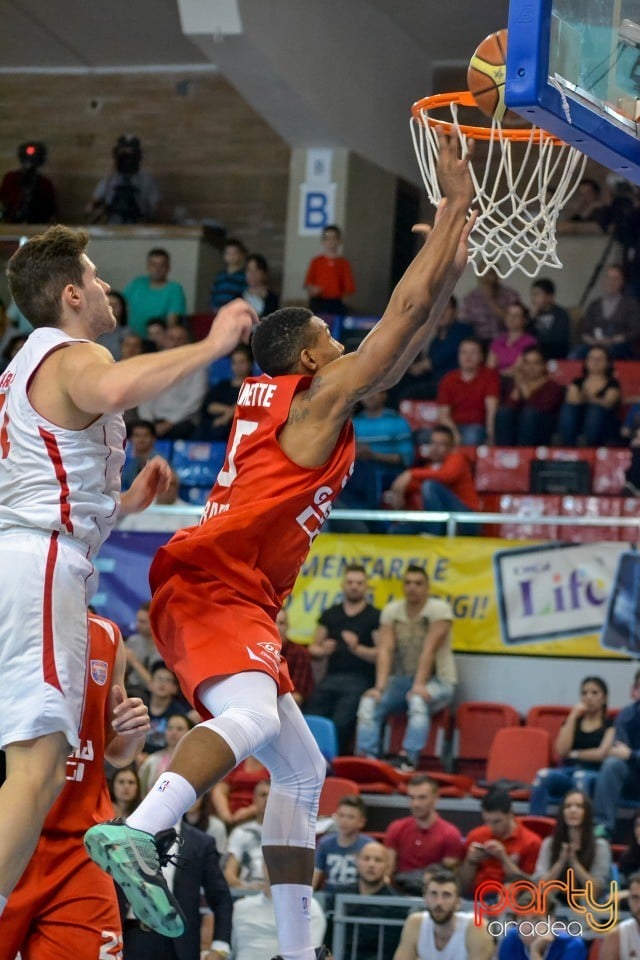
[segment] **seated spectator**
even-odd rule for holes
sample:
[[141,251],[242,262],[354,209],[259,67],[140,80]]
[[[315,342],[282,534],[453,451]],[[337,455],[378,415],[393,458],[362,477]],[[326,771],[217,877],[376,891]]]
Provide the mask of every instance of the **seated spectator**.
[[122,491],[127,490],[149,461],[156,455],[155,444],[157,437],[154,422],[138,419],[131,422],[128,429],[128,441],[126,461],[122,473]]
[[[138,405],[138,412],[141,418],[154,422],[157,436],[169,439],[189,439],[198,423],[200,409],[207,390],[207,376],[206,369],[202,368],[183,378],[157,395],[154,399]],[[172,326],[166,331],[166,349],[186,345],[189,341],[189,333],[184,326]]]
[[564,389],[549,376],[544,355],[539,347],[532,346],[524,350],[513,372],[511,388],[507,390],[506,397],[496,413],[495,426],[495,441],[497,446],[534,446],[550,444],[557,427],[557,421],[564,397]]
[[491,342],[487,360],[487,366],[492,369],[496,369],[501,376],[513,376],[523,352],[529,347],[536,346],[536,339],[531,334],[527,333],[528,315],[525,307],[520,302],[510,305],[506,308],[504,322],[505,332],[501,334]]
[[156,647],[151,628],[149,616],[150,602],[144,602],[139,607],[136,613],[136,630],[128,636],[125,643],[125,649],[127,664],[126,684],[129,695],[142,697],[148,693],[151,677],[151,668],[153,664],[160,660],[160,655]]
[[269,771],[255,758],[250,756],[235,767],[223,780],[218,782],[211,791],[211,798],[215,814],[230,828],[254,818],[257,809],[253,799],[254,790],[258,783],[269,779]]
[[636,960],[640,955],[640,873],[634,873],[629,878],[628,906],[631,916],[617,924],[616,928],[605,936],[599,956],[600,960]]
[[220,380],[209,388],[201,407],[200,425],[194,435],[198,439],[209,441],[227,441],[230,432],[240,388],[244,380],[252,375],[253,365],[253,357],[249,346],[240,343],[233,351],[230,358],[232,373],[231,379]]
[[567,388],[565,400],[560,412],[559,427],[562,443],[566,446],[575,446],[581,443],[587,446],[602,446],[617,440],[619,433],[619,414],[621,395],[620,383],[614,375],[613,365],[606,348],[595,346],[589,349],[585,359],[582,376],[574,380]]
[[210,306],[214,311],[238,297],[242,297],[247,284],[245,272],[245,265],[247,254],[246,248],[242,242],[235,238],[230,238],[225,241],[222,255],[224,267],[215,275],[210,297]]
[[561,762],[560,767],[538,770],[530,796],[530,813],[534,815],[547,815],[549,805],[558,801],[570,788],[577,788],[591,794],[602,760],[606,757],[613,742],[614,730],[612,722],[607,716],[607,703],[608,689],[604,680],[596,676],[587,676],[581,683],[579,701],[571,710],[556,738],[554,745],[555,754]]
[[56,195],[53,183],[49,178],[38,172],[40,167],[46,162],[47,150],[45,144],[33,141],[20,144],[17,150],[17,155],[21,168],[6,172],[0,183],[0,220],[6,223],[21,223],[44,224],[55,222],[56,210]]
[[332,896],[339,892],[346,886],[352,885],[357,879],[357,855],[373,838],[362,832],[366,823],[366,806],[359,795],[350,795],[342,798],[338,803],[334,817],[338,832],[324,835],[317,844],[315,858],[315,867],[313,877],[313,890],[321,889]]
[[401,415],[387,406],[388,395],[385,390],[370,395],[362,401],[360,411],[353,418],[356,443],[356,458],[354,470],[349,482],[340,495],[340,504],[348,508],[365,509],[376,509],[380,505],[382,492],[402,470],[411,464],[414,452],[411,427]]
[[482,920],[478,926],[474,921],[474,914],[460,911],[460,886],[456,873],[443,869],[430,875],[424,889],[425,911],[410,914],[403,927],[400,942],[393,960],[435,960],[439,957],[455,960],[490,960],[494,955],[494,942]]
[[345,754],[351,749],[360,697],[375,681],[376,643],[381,611],[368,602],[369,586],[365,568],[357,564],[350,564],[345,569],[342,584],[343,601],[323,611],[318,621],[309,650],[310,655],[323,671],[322,677],[317,681],[314,693],[305,706],[305,713],[320,715],[332,719],[336,727],[339,753]]
[[485,343],[489,343],[498,336],[503,326],[507,307],[512,304],[519,302],[520,298],[516,291],[508,287],[502,283],[495,269],[489,268],[478,280],[477,284],[463,299],[461,309],[461,319],[472,326],[474,332],[474,336]]
[[344,315],[349,312],[345,300],[356,292],[351,266],[348,260],[340,255],[342,236],[340,228],[336,225],[327,225],[322,232],[322,254],[312,259],[307,269],[304,284],[309,297],[309,307],[315,314]]
[[379,756],[383,725],[389,715],[401,712],[409,715],[398,763],[401,769],[409,771],[417,765],[421,751],[428,739],[432,716],[453,701],[457,683],[457,670],[451,644],[453,613],[449,602],[429,596],[429,579],[425,570],[415,565],[408,565],[403,582],[404,598],[388,603],[381,612],[376,663],[375,686],[364,693],[360,701],[356,737],[356,754],[375,758]]
[[154,352],[166,349],[167,345],[167,332],[168,324],[164,317],[153,317],[145,323],[146,335],[144,342],[144,352]]
[[500,393],[500,381],[497,373],[484,365],[482,347],[476,340],[463,340],[458,351],[459,369],[446,374],[440,381],[437,397],[439,408],[439,422],[450,428],[457,442],[463,445],[478,445],[484,443],[493,444],[495,414]]
[[264,890],[265,882],[265,868],[262,850],[262,830],[266,805],[270,789],[268,780],[261,780],[254,789],[253,798],[255,817],[234,828],[229,836],[227,846],[227,855],[224,868],[225,879],[231,889],[241,888],[246,891],[255,890]]
[[456,369],[458,365],[458,349],[461,342],[473,336],[473,329],[470,324],[462,322],[457,317],[457,299],[452,295],[448,304],[438,320],[434,336],[429,345],[421,352],[397,386],[393,390],[394,400],[411,399],[435,399],[438,385],[443,375]]
[[117,324],[114,330],[100,335],[96,340],[109,351],[117,362],[122,358],[122,344],[124,339],[132,333],[128,325],[128,312],[126,300],[122,294],[116,291],[111,290],[108,294],[108,299]]
[[[259,894],[235,900],[233,905],[232,936],[233,960],[264,960],[277,954],[279,946],[269,878],[265,871],[264,886]],[[310,904],[311,941],[316,951],[320,948],[325,937],[326,923],[324,912],[318,902],[312,897]]]
[[611,265],[605,268],[602,280],[603,295],[589,303],[581,327],[581,344],[570,353],[571,357],[579,359],[586,357],[591,348],[597,346],[603,348],[615,359],[627,359],[633,356],[634,348],[640,334],[640,303],[636,298],[624,294],[625,281],[624,268],[619,265]]
[[493,786],[481,801],[481,813],[484,825],[471,830],[466,837],[466,855],[460,871],[460,877],[463,890],[471,898],[480,884],[489,880],[503,884],[522,879],[530,879],[535,869],[541,844],[541,838],[522,824],[513,814],[511,798],[508,791]]
[[407,792],[411,815],[391,822],[385,833],[384,844],[390,855],[389,873],[395,886],[412,895],[420,895],[425,869],[434,864],[440,864],[451,869],[456,869],[462,860],[464,849],[462,835],[456,826],[439,816],[437,809],[439,785],[426,775],[420,774],[412,777],[407,786]]
[[116,770],[109,784],[109,790],[114,812],[114,817],[125,819],[137,808],[143,797],[140,781],[137,773],[132,765]]
[[629,886],[629,878],[640,870],[640,809],[635,814],[633,820],[633,833],[631,841],[626,847],[620,856],[617,864],[619,873],[621,889]]
[[246,258],[245,271],[246,286],[241,296],[253,307],[256,313],[260,318],[273,312],[279,308],[280,303],[278,295],[269,288],[269,270],[267,260],[260,254],[251,254]]
[[571,345],[571,322],[569,314],[566,309],[555,303],[555,284],[548,278],[539,278],[532,283],[530,290],[531,313],[530,317],[529,332],[536,338],[539,347],[547,359],[563,359],[568,356]]
[[640,787],[640,669],[635,674],[631,692],[632,702],[623,708],[616,717],[615,726],[614,741],[598,772],[594,794],[594,816],[599,828],[598,832],[611,838],[615,829],[617,804],[624,790],[625,794],[637,798]]
[[283,607],[276,616],[276,625],[282,642],[281,655],[286,662],[294,688],[292,695],[296,702],[301,707],[309,698],[313,692],[314,684],[309,648],[305,645],[291,640],[288,636],[289,622],[287,612]]
[[154,175],[140,168],[142,156],[141,142],[137,136],[127,134],[119,137],[112,151],[113,161],[113,169],[110,175],[99,181],[93,193],[92,199],[86,211],[91,216],[91,222],[105,222],[114,224],[152,222],[160,199],[159,187]]
[[606,220],[606,208],[603,201],[601,187],[596,181],[586,176],[581,181],[576,192],[569,201],[565,209],[561,214],[561,218],[557,226],[559,233],[602,234]]
[[[587,882],[592,882],[596,897],[602,895],[610,879],[611,865],[611,849],[606,839],[594,835],[592,808],[590,798],[583,791],[572,789],[563,797],[554,833],[542,841],[534,874],[534,881],[567,881],[567,870],[572,870],[577,885],[582,889]],[[558,901],[567,906],[567,899],[563,893],[558,891],[554,894]]]
[[184,814],[183,819],[191,826],[214,838],[220,856],[225,855],[228,840],[226,827],[222,820],[214,815],[209,791],[199,796],[193,806]]
[[169,326],[178,323],[186,312],[186,300],[183,288],[180,283],[168,279],[171,265],[169,252],[162,248],[153,248],[147,253],[146,274],[135,277],[125,288],[123,293],[128,305],[129,325],[133,332],[144,336],[147,322],[153,318],[164,318]]
[[138,773],[143,797],[150,791],[160,775],[164,773],[168,768],[176,748],[181,739],[193,726],[188,717],[180,712],[168,716],[165,731],[165,747],[147,757],[140,766]]
[[[431,433],[427,465],[414,467],[400,474],[394,481],[384,501],[397,509],[414,508],[426,510],[446,510],[464,512],[475,512],[480,508],[480,502],[475,487],[472,469],[467,458],[462,451],[455,449],[454,435],[449,427],[436,424]],[[408,524],[396,528],[394,532],[414,533],[419,531],[440,535],[446,534],[446,523],[434,522],[420,525]],[[476,531],[476,525],[464,524],[460,531],[472,536]]]
[[498,947],[497,960],[586,960],[587,950],[584,942],[581,938],[564,931],[561,927],[555,933],[553,920],[554,906],[552,901],[547,902],[543,911],[535,911],[530,891],[520,891],[515,898],[520,907],[516,924],[508,931]]
[[162,660],[158,660],[150,667],[151,680],[149,686],[149,692],[142,698],[148,707],[151,727],[144,744],[144,754],[151,754],[167,747],[166,734],[169,717],[175,714],[189,714],[189,708],[178,698],[179,686],[175,675]]
[[142,337],[128,332],[123,337],[121,344],[121,355],[120,359],[128,359],[132,357],[141,355],[144,351],[144,341]]
[[[396,907],[358,904],[345,907],[347,915],[352,914],[362,917],[371,917],[373,922],[377,917],[379,922],[363,923],[350,923],[346,924],[344,957],[348,959],[355,955],[360,960],[392,960],[400,939],[402,927],[381,924],[380,920],[405,919],[409,907]],[[357,894],[364,897],[382,897],[397,896],[397,891],[388,884],[388,852],[381,843],[371,841],[363,846],[359,852],[356,859],[357,879],[351,884],[341,889],[342,894]],[[354,941],[357,934],[357,953],[353,954]]]

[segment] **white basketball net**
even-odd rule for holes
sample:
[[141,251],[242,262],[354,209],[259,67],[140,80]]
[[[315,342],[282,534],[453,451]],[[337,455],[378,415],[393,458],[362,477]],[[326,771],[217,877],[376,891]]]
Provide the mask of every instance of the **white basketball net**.
[[[469,241],[469,258],[478,277],[493,267],[501,278],[506,278],[517,269],[534,278],[543,267],[562,268],[556,249],[556,225],[559,213],[579,184],[587,158],[576,149],[543,134],[536,128],[532,128],[528,139],[513,140],[504,132],[500,122],[493,119],[484,170],[470,168],[475,190],[473,207],[479,209],[479,216]],[[437,206],[442,196],[437,177],[439,143],[435,128],[428,121],[428,110],[423,109],[411,121],[411,131],[417,158],[430,201]],[[458,102],[451,102],[450,107],[453,127],[466,154],[466,139],[458,120]]]

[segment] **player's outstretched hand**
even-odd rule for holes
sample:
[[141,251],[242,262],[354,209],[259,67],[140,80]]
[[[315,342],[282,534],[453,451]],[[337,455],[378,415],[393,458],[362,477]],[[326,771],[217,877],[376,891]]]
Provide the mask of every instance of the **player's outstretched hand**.
[[[478,211],[474,210],[468,219],[460,238],[454,262],[454,268],[460,276],[467,265],[468,259],[468,242],[470,234],[478,218]],[[430,224],[419,223],[412,226],[412,232],[418,235],[422,236],[423,240],[426,242],[433,228]],[[434,221],[434,226],[441,220],[447,207],[447,198],[442,198],[438,205]]]
[[448,136],[442,128],[438,128],[437,133],[439,141],[439,160],[437,169],[440,186],[444,195],[452,205],[462,205],[465,209],[471,206],[475,192],[469,168],[469,164],[474,152],[474,144],[473,140],[467,140],[467,149],[464,157],[460,157],[460,145],[456,135]]
[[255,311],[245,300],[238,298],[220,308],[216,315],[206,339],[215,343],[217,350],[221,351],[219,356],[227,356],[240,343],[248,343],[253,329],[258,322],[258,317]]
[[164,458],[156,456],[149,460],[142,470],[134,480],[130,488],[121,495],[121,515],[140,512],[151,505],[158,493],[166,491],[169,487],[172,477],[172,471],[170,466]]
[[147,734],[150,729],[150,720],[148,708],[139,697],[127,697],[123,688],[115,684],[111,689],[109,701],[109,707],[112,718],[112,726],[115,732],[122,736],[133,736],[138,738]]

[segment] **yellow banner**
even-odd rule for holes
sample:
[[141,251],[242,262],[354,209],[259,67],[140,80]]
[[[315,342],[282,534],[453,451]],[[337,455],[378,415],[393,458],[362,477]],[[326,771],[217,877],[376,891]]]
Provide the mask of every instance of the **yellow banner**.
[[633,639],[625,640],[624,624],[620,631],[610,593],[621,585],[616,581],[625,547],[615,543],[555,545],[485,538],[438,538],[434,537],[324,534],[318,537],[298,579],[288,606],[292,638],[309,643],[322,610],[341,601],[341,581],[346,564],[363,563],[370,579],[373,603],[379,608],[403,595],[402,582],[407,566],[413,563],[425,569],[430,576],[431,594],[451,602],[455,619],[454,648],[457,652],[584,657],[617,657],[632,652]]

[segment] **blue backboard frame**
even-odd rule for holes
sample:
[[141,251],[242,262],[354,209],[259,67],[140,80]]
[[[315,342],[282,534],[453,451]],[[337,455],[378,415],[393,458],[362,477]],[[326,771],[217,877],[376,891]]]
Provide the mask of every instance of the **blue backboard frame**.
[[565,103],[559,90],[549,82],[550,41],[553,0],[511,0],[509,14],[505,99],[507,106],[528,121],[569,143],[601,164],[640,186],[640,140],[617,125],[610,118],[599,115],[566,92],[570,121],[565,112]]

